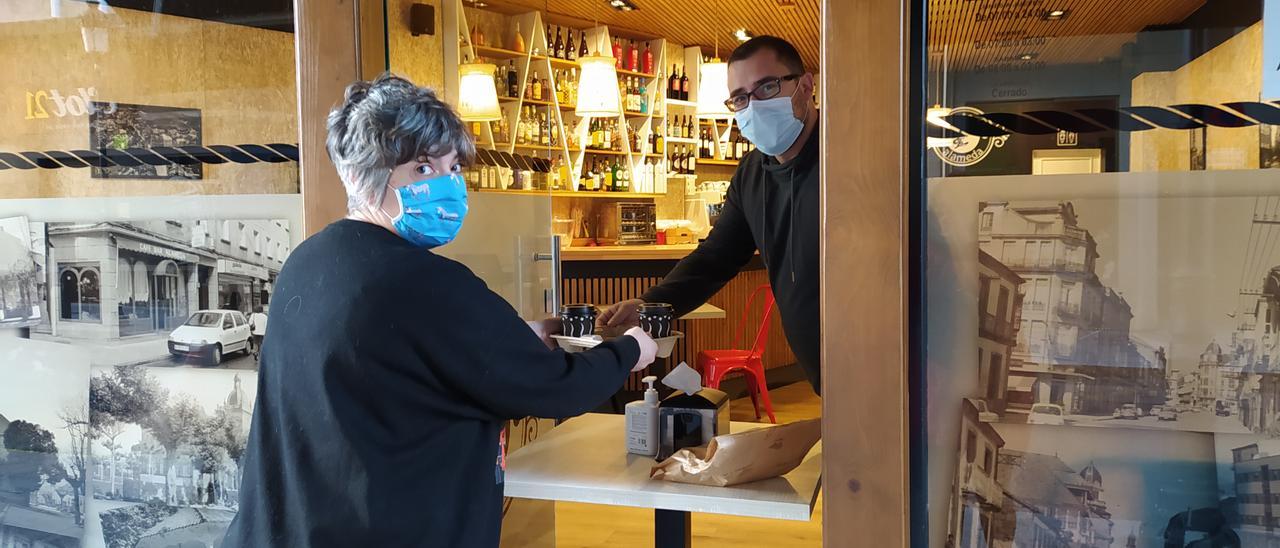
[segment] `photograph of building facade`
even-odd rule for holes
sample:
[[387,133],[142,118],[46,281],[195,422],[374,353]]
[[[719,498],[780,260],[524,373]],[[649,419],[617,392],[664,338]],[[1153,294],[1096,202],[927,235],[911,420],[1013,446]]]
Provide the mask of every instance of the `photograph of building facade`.
[[1011,387],[1009,372],[1014,360],[1013,354],[1017,344],[1023,295],[1021,289],[1024,280],[1015,272],[984,251],[979,250],[978,351],[978,371],[981,396],[989,410],[1001,415],[1009,404],[1006,395],[1017,400],[1015,404],[1025,409],[1030,407],[1030,386]]
[[1280,542],[1280,440],[1265,440],[1232,449],[1231,469],[1235,481],[1234,490],[1238,523],[1236,530],[1245,546],[1268,546]]
[[46,285],[42,282],[44,275],[44,261],[43,238],[37,239],[32,236],[29,220],[25,217],[0,218],[0,328],[27,327],[38,324],[45,315],[41,291]]
[[[1121,293],[1102,284],[1097,275],[1098,245],[1087,228],[1080,226],[1071,202],[981,203],[979,214],[979,247],[983,273],[1003,267],[1021,279],[1016,345],[1010,358],[1007,396],[1011,413],[1003,418],[1015,421],[1024,420],[1031,405],[1039,403],[1058,405],[1066,416],[1110,418],[1115,410],[1127,404],[1147,409],[1166,403],[1168,363],[1164,348],[1140,341],[1131,335],[1132,310]],[[980,333],[980,347],[987,344]]]
[[[96,419],[102,423],[94,438],[90,487],[106,546],[173,546],[193,543],[216,547],[238,506],[243,454],[252,417],[256,378],[252,372],[215,370],[199,371],[162,369],[134,366],[96,367],[91,384]],[[142,395],[130,387],[141,387],[154,393]]]
[[962,402],[960,454],[948,525],[952,546],[963,548],[993,547],[992,528],[996,514],[1001,511],[1004,503],[1004,491],[997,481],[1000,451],[1004,444],[1004,440],[991,425],[980,420],[979,413],[972,400],[966,399]]
[[97,365],[162,361],[168,358],[167,336],[198,310],[236,310],[246,314],[269,304],[272,285],[292,246],[288,222],[280,220],[168,220],[84,223],[47,223],[48,317],[35,331],[34,337],[91,347]]

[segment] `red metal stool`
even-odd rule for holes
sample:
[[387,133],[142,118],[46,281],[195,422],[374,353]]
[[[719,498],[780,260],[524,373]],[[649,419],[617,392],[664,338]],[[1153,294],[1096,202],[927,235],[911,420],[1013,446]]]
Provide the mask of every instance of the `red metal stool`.
[[[722,379],[729,373],[740,372],[744,374],[757,419],[760,415],[757,393],[763,402],[765,410],[771,422],[776,424],[768,389],[762,358],[770,329],[770,317],[774,307],[774,299],[769,285],[765,284],[756,288],[751,295],[743,312],[742,319],[735,334],[733,349],[725,350],[705,350],[698,353],[697,364],[707,386],[718,389]],[[756,335],[753,347],[749,349],[739,349],[747,325],[747,321],[757,298],[763,294],[763,314]]]

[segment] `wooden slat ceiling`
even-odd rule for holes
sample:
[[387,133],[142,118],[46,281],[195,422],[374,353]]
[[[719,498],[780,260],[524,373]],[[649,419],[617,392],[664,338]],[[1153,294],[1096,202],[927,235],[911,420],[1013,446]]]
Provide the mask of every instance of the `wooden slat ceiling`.
[[[1179,23],[1204,4],[1204,0],[929,0],[929,48],[935,57],[945,48],[949,71],[971,70],[982,67],[997,67],[1003,64],[1043,63],[1048,65],[1070,63],[1091,63],[1118,56],[1122,46],[1133,39],[1136,33],[1150,26]],[[1046,11],[1069,10],[1068,17],[1059,21],[1045,20],[1042,16]],[[1025,53],[1034,57],[1029,60],[1019,59]]]
[[820,9],[818,0],[631,0],[639,8],[631,12],[620,12],[608,7],[606,0],[485,0],[492,9],[509,12],[535,10],[547,13],[551,22],[581,28],[591,27],[593,19],[610,26],[611,30],[624,29],[633,31],[639,36],[662,37],[680,44],[703,46],[709,54],[718,39],[721,58],[725,57],[739,42],[732,36],[735,29],[744,28],[756,34],[772,34],[783,38],[795,45],[810,70],[817,71],[820,57]]

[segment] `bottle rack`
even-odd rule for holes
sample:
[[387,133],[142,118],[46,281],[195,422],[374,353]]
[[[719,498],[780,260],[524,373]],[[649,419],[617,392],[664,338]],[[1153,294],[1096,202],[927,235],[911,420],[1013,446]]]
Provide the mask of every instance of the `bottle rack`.
[[[620,138],[621,150],[611,151],[569,146],[567,136],[573,134],[580,145],[588,143],[591,119],[575,116],[575,104],[560,104],[553,71],[578,69],[580,63],[548,55],[555,37],[546,35],[547,22],[538,10],[511,16],[465,5],[462,0],[446,0],[444,8],[445,74],[454,79],[446,88],[446,100],[457,105],[458,65],[479,60],[494,63],[500,71],[514,62],[517,75],[517,97],[499,97],[499,102],[509,133],[504,140],[496,139],[498,122],[479,122],[478,146],[514,153],[544,153],[552,159],[559,159],[569,167],[570,186],[576,188],[578,179],[595,159],[619,160],[621,168],[630,174],[632,189],[628,196],[655,196],[665,194],[673,154],[677,145],[691,149],[697,163],[697,138],[672,141],[664,134],[668,115],[695,115],[698,71],[703,52],[697,47],[684,48],[681,54],[669,59],[667,40],[622,33],[616,36],[610,28],[602,25],[586,29],[557,25],[574,31],[576,43],[585,31],[589,53],[612,55],[611,46],[615,37],[627,43],[633,40],[641,52],[647,46],[654,56],[653,74],[617,69],[618,79],[637,78],[643,85],[648,108],[645,112],[623,110],[616,118],[609,118],[618,128],[636,132],[636,151],[625,134]],[[523,128],[521,114],[528,106],[545,115],[548,121],[544,130],[559,138],[555,145],[519,144],[515,138]],[[503,24],[500,35],[486,36],[485,45],[472,44],[468,12],[502,18]],[[666,71],[674,64],[682,64],[690,80],[690,101],[678,101],[666,99]],[[657,181],[647,192],[636,192],[638,167],[657,159]],[[524,92],[535,73],[546,76],[550,89],[543,92],[543,101],[526,99]],[[616,197],[623,193],[561,191],[552,195],[572,194],[583,196]],[[512,50],[509,43],[518,27],[525,44],[524,52]],[[649,139],[654,132],[660,132],[665,143],[656,153],[650,152]],[[619,104],[625,106],[625,96],[619,90]],[[723,159],[722,146],[716,145],[717,155]],[[723,137],[727,140],[729,133],[727,125]]]

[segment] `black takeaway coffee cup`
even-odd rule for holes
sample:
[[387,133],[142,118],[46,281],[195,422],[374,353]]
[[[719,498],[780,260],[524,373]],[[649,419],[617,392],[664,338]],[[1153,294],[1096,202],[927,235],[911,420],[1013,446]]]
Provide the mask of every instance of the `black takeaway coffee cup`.
[[644,303],[639,306],[639,326],[654,339],[671,336],[674,320],[674,309],[671,304],[663,303]]
[[583,337],[593,334],[598,311],[592,304],[569,304],[561,306],[560,315],[563,335],[573,337]]

